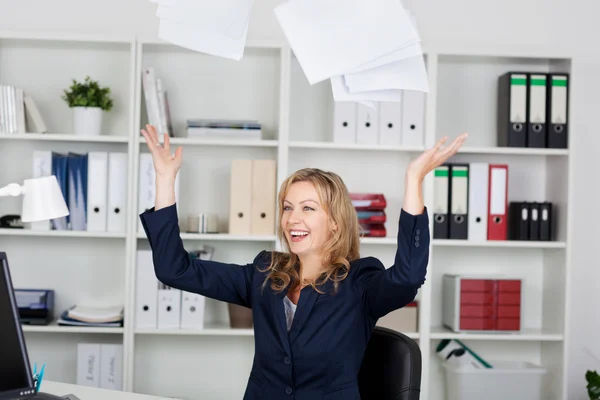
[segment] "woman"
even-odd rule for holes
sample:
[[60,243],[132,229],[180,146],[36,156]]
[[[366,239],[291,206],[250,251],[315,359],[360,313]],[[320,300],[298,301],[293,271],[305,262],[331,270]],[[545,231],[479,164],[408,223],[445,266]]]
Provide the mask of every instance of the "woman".
[[182,162],[182,147],[171,153],[168,135],[164,134],[164,146],[160,145],[155,127],[148,125],[142,132],[152,156],[156,173],[156,200],[154,208],[139,215],[152,249],[156,277],[166,285],[226,302],[238,304],[252,309],[255,334],[255,354],[245,393],[244,399],[289,399],[360,400],[357,378],[363,356],[373,328],[380,317],[411,302],[425,280],[430,238],[428,216],[423,203],[421,189],[423,179],[429,172],[455,154],[466,138],[466,134],[461,135],[446,148],[442,148],[445,138],[411,162],[406,172],[404,204],[400,216],[395,264],[387,270],[377,258],[359,256],[359,232],[356,214],[344,183],[337,175],[316,169],[299,170],[282,184],[279,196],[279,234],[289,251],[283,253],[262,251],[247,265],[228,264],[190,258],[183,246],[178,225],[174,191],[175,178]]

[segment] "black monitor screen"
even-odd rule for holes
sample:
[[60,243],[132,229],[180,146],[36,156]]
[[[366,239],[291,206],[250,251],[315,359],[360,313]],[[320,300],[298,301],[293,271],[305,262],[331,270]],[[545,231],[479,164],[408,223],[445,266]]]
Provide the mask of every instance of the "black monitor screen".
[[0,251],[0,355],[0,399],[8,392],[30,390],[33,386],[30,366],[18,315],[18,310],[11,280],[6,253]]

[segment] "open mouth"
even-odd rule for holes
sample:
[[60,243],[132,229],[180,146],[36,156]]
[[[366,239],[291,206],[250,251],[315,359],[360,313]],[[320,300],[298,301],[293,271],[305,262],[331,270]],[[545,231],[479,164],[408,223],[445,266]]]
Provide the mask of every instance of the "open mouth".
[[294,230],[290,231],[290,234],[292,242],[299,242],[305,239],[309,234],[309,232],[305,231],[297,230]]

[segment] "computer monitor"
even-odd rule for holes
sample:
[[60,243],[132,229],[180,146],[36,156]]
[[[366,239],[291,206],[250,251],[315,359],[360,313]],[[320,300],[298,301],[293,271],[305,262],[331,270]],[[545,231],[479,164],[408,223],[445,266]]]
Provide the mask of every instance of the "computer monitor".
[[0,400],[11,399],[60,399],[60,397],[44,393],[36,393],[30,363],[18,313],[18,309],[11,278],[7,256],[5,252],[0,252],[0,348]]

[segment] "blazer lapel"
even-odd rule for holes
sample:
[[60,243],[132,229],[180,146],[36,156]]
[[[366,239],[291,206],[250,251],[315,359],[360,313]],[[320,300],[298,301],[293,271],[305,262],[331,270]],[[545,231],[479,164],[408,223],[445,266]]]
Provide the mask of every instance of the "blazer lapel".
[[311,312],[319,293],[314,290],[311,286],[305,286],[302,290],[289,334],[290,343],[293,344]]
[[275,315],[275,319],[278,333],[280,340],[282,344],[286,350],[287,354],[291,354],[290,343],[288,337],[287,326],[286,321],[284,304],[283,302],[288,290],[287,286],[284,290],[278,293],[272,291],[271,302],[272,308]]

